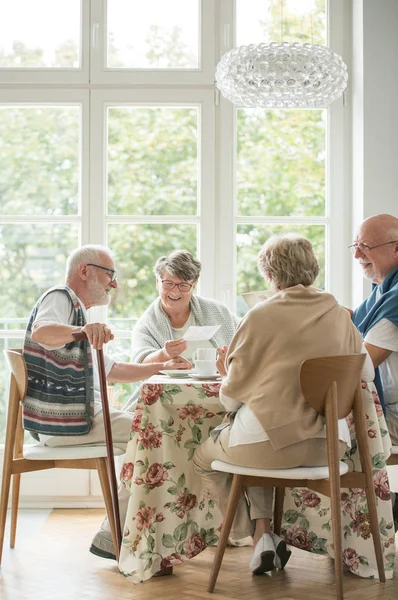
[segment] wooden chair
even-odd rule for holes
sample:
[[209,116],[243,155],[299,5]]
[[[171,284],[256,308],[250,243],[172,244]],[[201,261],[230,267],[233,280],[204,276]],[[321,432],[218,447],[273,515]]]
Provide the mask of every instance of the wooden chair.
[[[274,530],[279,535],[282,520],[284,491],[284,487],[307,487],[331,498],[332,527],[335,559],[336,587],[336,596],[338,600],[343,600],[343,578],[340,491],[340,487],[349,488],[364,488],[366,492],[372,534],[380,581],[385,582],[383,556],[377,515],[376,502],[370,457],[367,441],[367,427],[361,392],[360,375],[365,355],[352,355],[325,357],[306,360],[302,363],[300,373],[300,383],[303,395],[307,403],[326,418],[328,466],[311,468],[303,467],[291,469],[261,469],[242,467],[217,460],[212,462],[212,469],[233,474],[232,485],[220,538],[208,585],[208,591],[213,593],[242,488],[257,486],[275,487]],[[363,472],[348,472],[348,466],[338,459],[338,419],[346,418],[353,409],[358,446]]]
[[[21,473],[55,468],[72,469],[97,469],[112,535],[117,560],[118,560],[121,540],[120,523],[115,517],[115,502],[114,497],[115,491],[111,492],[112,466],[114,475],[113,455],[123,455],[123,450],[113,447],[109,420],[110,440],[108,434],[107,445],[53,448],[37,444],[24,447],[24,431],[22,425],[22,412],[21,405],[27,392],[27,370],[25,361],[20,350],[5,350],[5,354],[11,371],[11,377],[7,421],[0,507],[0,564],[2,555],[8,502],[11,480],[13,475],[10,542],[10,547],[14,548],[15,544]],[[98,364],[102,389],[105,380],[102,349],[101,349]],[[105,385],[105,391],[101,389],[102,394],[103,408],[107,407],[109,419],[109,412]],[[111,444],[111,459],[108,444]],[[116,487],[113,481],[112,488]]]

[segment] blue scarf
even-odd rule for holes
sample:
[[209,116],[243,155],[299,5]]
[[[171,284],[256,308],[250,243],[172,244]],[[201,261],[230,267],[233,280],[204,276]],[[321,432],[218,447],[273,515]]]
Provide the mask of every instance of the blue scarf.
[[[376,284],[372,284],[372,293],[353,313],[352,320],[364,338],[373,326],[383,319],[387,319],[398,327],[398,266],[392,270],[379,286]],[[385,412],[384,402],[384,398],[379,370],[378,367],[375,371],[375,378],[374,382],[379,395],[380,401]],[[376,301],[377,292],[378,288],[380,292],[380,297]]]

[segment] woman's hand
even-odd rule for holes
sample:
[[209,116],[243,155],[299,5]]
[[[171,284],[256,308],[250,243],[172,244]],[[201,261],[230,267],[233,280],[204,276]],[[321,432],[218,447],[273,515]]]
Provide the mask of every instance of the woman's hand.
[[168,361],[164,363],[163,369],[167,370],[182,369],[191,369],[192,367],[191,363],[187,360],[184,358],[180,356],[177,357]]
[[216,366],[219,373],[222,377],[225,377],[227,373],[225,366],[225,361],[228,348],[229,347],[225,346],[217,349],[217,359]]
[[165,344],[163,350],[165,356],[171,359],[178,357],[187,349],[188,342],[182,338],[181,339],[168,341]]

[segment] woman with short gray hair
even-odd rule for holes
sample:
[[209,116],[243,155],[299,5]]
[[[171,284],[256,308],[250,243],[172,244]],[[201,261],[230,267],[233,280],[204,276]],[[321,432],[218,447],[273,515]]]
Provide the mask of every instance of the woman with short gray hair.
[[[154,269],[159,296],[148,308],[133,328],[132,337],[132,348],[131,361],[144,363],[159,362],[160,357],[173,357],[182,356],[191,361],[193,353],[197,347],[207,347],[219,349],[219,354],[224,354],[235,332],[238,320],[224,305],[214,300],[202,297],[194,294],[201,270],[201,263],[189,252],[185,250],[175,250],[157,260]],[[189,326],[201,326],[220,325],[219,329],[210,340],[197,342],[186,342],[183,336]]]

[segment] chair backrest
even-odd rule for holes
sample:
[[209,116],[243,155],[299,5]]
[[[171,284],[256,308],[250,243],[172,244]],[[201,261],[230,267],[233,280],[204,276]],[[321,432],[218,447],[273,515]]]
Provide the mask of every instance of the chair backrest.
[[25,360],[22,355],[20,350],[4,350],[5,355],[17,388],[19,397],[19,401],[22,401],[25,397],[27,390],[28,381],[27,374],[27,369]]
[[319,413],[324,414],[325,410],[325,403],[328,390],[333,383],[336,382],[337,388],[337,410],[339,419],[346,418],[351,412],[353,405],[357,388],[360,381],[360,376],[363,364],[365,360],[365,354],[355,354],[351,355],[333,356],[309,359],[303,362],[300,369],[300,384],[303,395],[307,403],[311,406]]

